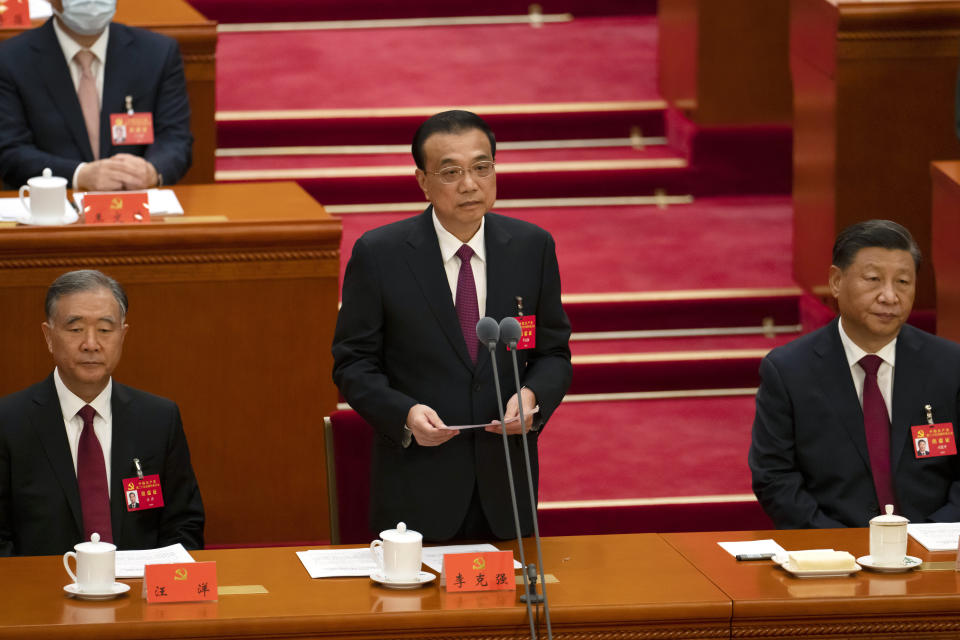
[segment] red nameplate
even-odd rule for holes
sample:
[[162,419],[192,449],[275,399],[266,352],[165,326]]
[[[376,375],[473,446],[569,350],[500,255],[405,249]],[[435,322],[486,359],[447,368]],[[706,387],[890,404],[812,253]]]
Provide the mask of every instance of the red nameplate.
[[139,192],[109,192],[87,193],[83,196],[83,211],[85,218],[85,224],[104,224],[145,223],[150,221],[150,217],[148,205],[148,196],[145,191]]
[[954,435],[953,424],[948,422],[935,424],[919,425],[911,427],[915,457],[920,458],[956,455],[957,451]]
[[111,136],[113,145],[135,145],[152,144],[154,140],[152,113],[148,112],[139,112],[134,114],[119,113],[110,114]]
[[124,479],[123,484],[127,511],[135,511],[164,507],[163,497],[158,474],[148,475],[148,476]]
[[515,582],[513,553],[509,551],[449,554],[443,555],[443,575],[447,592],[515,590]]
[[207,601],[216,601],[218,597],[216,565],[215,561],[192,563],[146,565],[144,571],[144,589],[148,603]]
[[30,26],[30,22],[28,0],[0,0],[0,27],[26,27]]
[[[517,345],[517,350],[530,349],[535,348],[536,326],[536,315],[518,316],[514,318],[520,323],[522,333]],[[508,345],[507,350],[510,350]]]

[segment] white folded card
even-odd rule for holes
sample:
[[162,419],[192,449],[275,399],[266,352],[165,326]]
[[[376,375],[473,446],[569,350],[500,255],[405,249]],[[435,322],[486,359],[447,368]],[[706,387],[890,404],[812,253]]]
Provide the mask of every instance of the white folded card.
[[[455,426],[447,425],[446,428],[450,430],[461,430],[479,428],[484,428],[488,426],[491,426],[495,423],[488,423],[469,425],[463,425]],[[531,412],[523,414],[525,417],[537,414],[540,409],[538,404]],[[519,415],[507,420],[506,419],[505,424],[510,425],[519,421]]]
[[142,578],[144,574],[144,566],[148,564],[158,564],[191,563],[195,561],[182,544],[178,543],[162,548],[143,550],[118,550],[115,554],[116,578]]

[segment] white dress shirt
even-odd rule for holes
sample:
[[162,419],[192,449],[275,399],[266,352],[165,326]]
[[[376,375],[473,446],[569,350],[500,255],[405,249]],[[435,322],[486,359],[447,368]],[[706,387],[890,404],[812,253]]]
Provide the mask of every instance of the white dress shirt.
[[54,382],[59,400],[74,467],[76,474],[79,441],[83,426],[83,419],[77,414],[87,403],[94,408],[96,412],[94,419],[94,432],[99,441],[103,452],[107,480],[108,494],[110,490],[112,433],[112,413],[111,409],[112,387],[112,377],[103,391],[90,403],[85,402],[68,389],[61,379],[58,369],[54,370]]
[[443,263],[454,304],[456,303],[456,293],[461,261],[456,253],[463,244],[467,244],[474,252],[470,263],[474,278],[476,289],[479,317],[484,317],[487,288],[486,283],[485,248],[484,238],[485,218],[482,219],[480,227],[471,239],[465,243],[449,232],[442,225],[434,211],[432,216],[440,247]]
[[[882,361],[877,373],[878,386],[887,408],[888,416],[892,423],[892,391],[897,337],[896,337],[874,354],[880,357]],[[858,364],[860,359],[869,354],[853,342],[843,329],[843,322],[842,317],[838,325],[839,333],[859,400],[862,408],[862,399],[864,383],[866,375],[863,369]]]

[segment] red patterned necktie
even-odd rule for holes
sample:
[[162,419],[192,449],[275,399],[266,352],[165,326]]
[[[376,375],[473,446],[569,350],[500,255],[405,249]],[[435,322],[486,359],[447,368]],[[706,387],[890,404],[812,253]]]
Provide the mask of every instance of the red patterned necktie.
[[80,495],[84,530],[84,541],[89,540],[92,533],[98,532],[102,541],[113,542],[108,488],[103,451],[94,430],[93,421],[96,411],[89,405],[85,405],[78,413],[83,420],[83,427],[79,441],[77,456],[77,476]]
[[890,423],[888,411],[877,381],[877,373],[883,359],[875,355],[866,355],[858,362],[866,374],[864,384],[862,400],[865,432],[870,460],[870,464],[880,509],[880,513],[884,513],[884,504],[895,504],[895,495],[892,482],[890,458]]
[[100,126],[100,100],[96,85],[96,80],[92,72],[92,63],[95,59],[95,55],[90,50],[82,49],[75,54],[74,58],[81,69],[81,73],[77,89],[78,96],[90,143],[94,160],[99,159]]
[[455,307],[468,352],[474,364],[478,361],[479,342],[476,335],[476,326],[479,319],[479,312],[475,281],[470,261],[475,252],[465,243],[455,254],[462,260],[458,276]]

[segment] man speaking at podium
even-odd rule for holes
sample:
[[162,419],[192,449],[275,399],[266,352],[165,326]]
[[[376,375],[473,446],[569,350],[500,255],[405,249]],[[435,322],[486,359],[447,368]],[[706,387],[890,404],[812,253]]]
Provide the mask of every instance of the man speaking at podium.
[[[517,350],[522,390],[518,400],[510,357],[501,345],[496,351],[506,420],[518,416],[518,403],[522,400],[536,483],[536,442],[542,425],[559,404],[570,383],[569,322],[561,306],[559,270],[552,236],[534,225],[489,212],[496,198],[495,139],[485,121],[467,111],[447,111],[428,118],[415,133],[412,147],[418,183],[430,204],[422,214],[365,233],[355,244],[345,274],[340,311],[333,346],[334,380],[348,402],[375,430],[372,460],[370,525],[373,531],[390,528],[402,521],[429,540],[512,538],[516,536],[499,425],[459,431],[446,426],[484,424],[500,419],[489,353],[477,340],[475,326],[479,317],[534,316],[536,344]],[[533,531],[518,419],[507,427],[523,534]]]
[[[192,161],[190,113],[182,60],[177,42],[167,36],[111,22],[116,8],[116,0],[50,0],[55,16],[42,25],[0,44],[0,177],[7,188],[17,188],[46,168],[70,181],[70,187],[82,190],[135,190],[176,183],[186,172]],[[126,114],[128,109],[152,119],[152,143],[114,139],[111,114]]]

